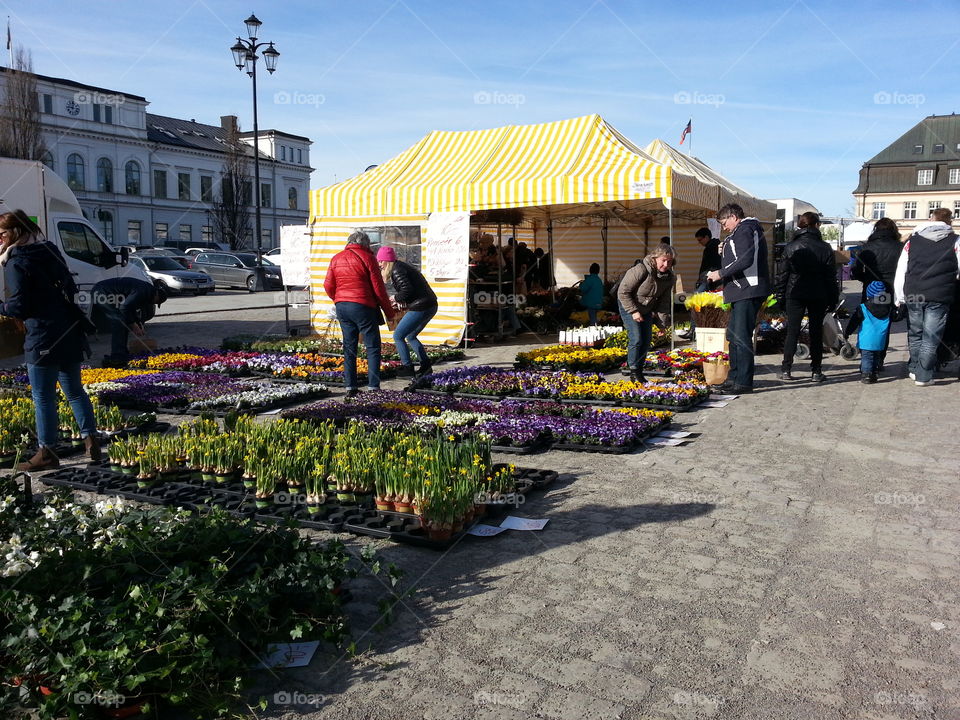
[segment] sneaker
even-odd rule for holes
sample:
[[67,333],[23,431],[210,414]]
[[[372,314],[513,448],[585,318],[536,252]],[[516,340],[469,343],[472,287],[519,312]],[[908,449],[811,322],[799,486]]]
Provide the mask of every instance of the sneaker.
[[397,377],[413,377],[415,373],[414,365],[412,363],[402,365],[397,369],[396,373]]
[[786,381],[791,381],[794,379],[792,375],[790,370],[784,370],[782,369],[777,371],[776,375],[779,380]]
[[[754,388],[751,386],[745,386],[733,384],[729,386],[730,387],[724,391],[733,394],[741,395],[746,394],[750,394],[754,392]],[[720,386],[721,388],[724,386]]]
[[916,378],[915,373],[911,372],[908,375],[909,379],[914,380],[915,382]]
[[642,373],[631,372],[628,379],[632,382],[641,383],[645,383],[648,381]]
[[915,386],[923,387],[935,385],[933,380],[923,381],[915,380]]
[[874,384],[878,382],[877,373],[869,373],[862,375],[861,379],[861,383],[866,384]]
[[359,393],[359,388],[348,388],[345,394],[345,398],[351,398],[356,397]]
[[818,371],[812,373],[811,377],[811,381],[817,383],[824,382],[826,379],[823,373]]

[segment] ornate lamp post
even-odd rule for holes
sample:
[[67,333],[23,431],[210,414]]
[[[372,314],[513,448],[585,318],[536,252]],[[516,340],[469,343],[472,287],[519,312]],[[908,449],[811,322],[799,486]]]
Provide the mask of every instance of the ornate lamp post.
[[261,23],[253,13],[249,18],[244,21],[249,39],[245,40],[238,37],[235,45],[231,47],[235,63],[238,69],[245,70],[252,79],[253,99],[254,168],[255,179],[255,220],[257,267],[257,290],[264,290],[264,278],[262,260],[261,186],[260,179],[258,132],[257,87],[257,53],[261,48],[266,47],[261,54],[268,72],[273,75],[280,54],[274,47],[274,42],[257,42],[257,37]]

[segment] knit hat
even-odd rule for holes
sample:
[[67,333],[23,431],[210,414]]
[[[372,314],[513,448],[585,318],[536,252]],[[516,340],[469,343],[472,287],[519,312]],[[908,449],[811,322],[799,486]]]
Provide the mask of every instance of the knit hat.
[[869,298],[873,298],[885,293],[886,287],[882,281],[873,281],[866,287],[866,296]]
[[392,247],[386,246],[379,247],[376,257],[377,261],[386,262],[393,262],[397,261],[397,256],[395,251]]

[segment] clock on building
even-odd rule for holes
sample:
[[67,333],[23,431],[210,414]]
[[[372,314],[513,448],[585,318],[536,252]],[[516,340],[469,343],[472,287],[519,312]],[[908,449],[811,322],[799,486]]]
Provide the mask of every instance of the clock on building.
[[76,116],[80,114],[80,107],[78,103],[71,99],[66,104],[66,112],[72,116]]

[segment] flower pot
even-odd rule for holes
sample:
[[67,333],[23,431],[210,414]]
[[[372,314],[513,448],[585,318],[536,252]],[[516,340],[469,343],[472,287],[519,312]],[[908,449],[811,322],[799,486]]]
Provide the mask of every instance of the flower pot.
[[121,469],[122,474],[129,476],[136,474],[136,468],[133,466],[122,466]]
[[426,527],[426,532],[429,539],[433,541],[443,542],[449,540],[452,536],[453,532],[452,528],[431,525]]
[[201,479],[205,482],[212,483],[215,481],[215,477],[213,473],[207,472],[201,472]]
[[242,478],[242,483],[244,488],[250,490],[255,489],[256,485],[256,478],[253,476],[244,475]]
[[308,503],[306,507],[308,515],[315,515],[321,512],[321,511],[324,506],[323,504],[315,503]]
[[261,510],[266,509],[271,507],[273,503],[272,497],[263,498],[255,498],[255,504],[256,508]]
[[396,512],[408,514],[413,514],[414,512],[412,503],[398,500],[393,502],[394,507],[394,511]]
[[111,472],[118,473],[122,473],[124,468],[120,465],[111,463],[110,468]]
[[214,473],[214,482],[217,484],[225,484],[232,479],[232,474],[226,473]]
[[384,498],[377,497],[375,500],[376,509],[380,511],[395,511],[395,502],[387,500]]
[[156,481],[156,476],[146,476],[138,475],[136,479],[136,484],[139,489],[147,489],[153,487]]

